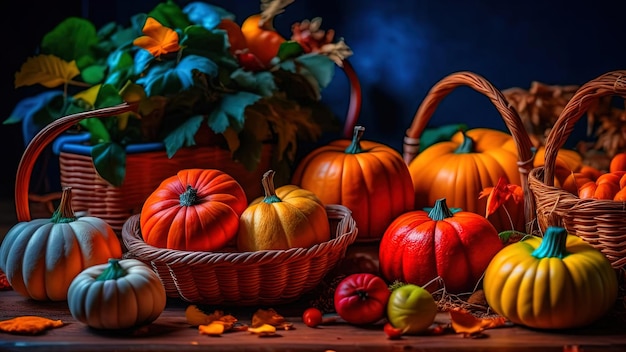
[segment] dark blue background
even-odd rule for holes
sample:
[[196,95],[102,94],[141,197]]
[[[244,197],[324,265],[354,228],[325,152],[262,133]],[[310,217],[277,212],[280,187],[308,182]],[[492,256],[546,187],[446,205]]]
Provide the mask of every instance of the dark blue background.
[[[281,33],[288,36],[292,22],[317,16],[323,17],[323,28],[333,28],[355,52],[351,61],[360,78],[364,98],[359,122],[366,127],[366,139],[382,142],[400,151],[405,130],[409,126],[420,103],[432,85],[445,76],[456,71],[468,70],[481,74],[501,89],[517,86],[527,88],[534,79],[549,84],[581,84],[607,71],[626,68],[625,32],[626,1],[587,1],[580,5],[567,1],[433,0],[429,1],[375,0],[297,0],[275,19],[275,25]],[[154,0],[132,1],[24,1],[3,3],[5,43],[2,83],[3,87],[2,112],[3,120],[7,117],[16,101],[23,97],[23,91],[13,89],[13,76],[28,55],[32,55],[42,36],[68,15],[86,16],[98,26],[114,20],[126,24],[131,14],[150,11],[160,1]],[[505,129],[504,124],[489,101],[469,88],[459,88],[451,93],[438,108],[431,120],[431,125],[462,122],[472,127],[490,127]],[[2,196],[12,196],[15,172],[23,147],[18,126],[1,126],[3,150],[8,151],[2,173]],[[345,76],[339,70],[333,84],[323,92],[323,98],[339,116],[344,116],[347,110],[348,86]],[[259,11],[259,0],[219,1],[208,1],[234,12],[240,23],[249,15]],[[189,1],[176,1],[182,6]]]

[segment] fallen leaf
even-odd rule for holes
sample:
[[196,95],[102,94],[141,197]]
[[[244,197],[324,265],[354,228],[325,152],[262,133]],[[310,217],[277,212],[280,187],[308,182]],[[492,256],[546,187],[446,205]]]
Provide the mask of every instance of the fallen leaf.
[[60,327],[65,324],[60,320],[54,320],[38,316],[20,316],[11,319],[0,321],[0,331],[17,334],[30,334],[32,335],[40,333],[47,329]]
[[251,327],[255,328],[263,325],[267,324],[279,329],[288,330],[293,329],[293,323],[289,322],[281,315],[277,313],[274,309],[270,308],[271,309],[259,309],[253,314]]
[[463,334],[463,337],[470,337],[474,338],[479,337],[483,337],[483,330],[506,325],[506,319],[502,317],[482,318],[477,318],[468,311],[463,309],[456,308],[449,311],[451,319],[451,324],[454,331],[459,334]]

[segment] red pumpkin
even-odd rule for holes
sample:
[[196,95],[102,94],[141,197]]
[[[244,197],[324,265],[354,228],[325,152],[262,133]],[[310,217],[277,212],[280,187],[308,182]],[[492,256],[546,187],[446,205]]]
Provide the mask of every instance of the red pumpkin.
[[366,128],[356,125],[352,140],[338,140],[318,148],[310,153],[298,164],[292,179],[292,183],[315,193],[324,204],[342,204],[350,209],[359,229],[358,240],[379,240],[393,219],[404,212],[413,209],[414,200],[412,180],[407,166],[398,152],[390,147],[376,142],[360,140]]
[[212,251],[224,247],[230,240],[234,239],[239,227],[239,217],[247,206],[247,199],[244,191],[240,184],[229,175],[219,170],[209,169],[187,169],[179,171],[175,176],[165,179],[145,201],[141,212],[140,221],[141,232],[144,240],[147,244],[161,248],[195,251]]
[[[423,286],[440,276],[448,292],[455,293],[472,292],[494,255],[504,247],[494,226],[482,216],[472,212],[460,211],[452,214],[444,198],[436,201],[435,205],[430,212],[418,210],[403,214],[393,221],[381,239],[379,255],[381,275],[390,282],[397,281]],[[436,285],[424,287],[431,291],[440,288]]]

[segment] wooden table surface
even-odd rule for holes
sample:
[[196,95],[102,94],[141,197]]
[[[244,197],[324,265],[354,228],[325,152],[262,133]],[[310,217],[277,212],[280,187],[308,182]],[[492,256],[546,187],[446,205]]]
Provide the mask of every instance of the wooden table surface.
[[[550,351],[626,351],[626,324],[621,315],[613,314],[587,328],[568,331],[539,331],[517,326],[486,330],[483,338],[465,338],[461,335],[452,333],[428,336],[404,336],[399,340],[388,340],[380,324],[364,328],[341,322],[310,329],[301,322],[302,303],[271,307],[293,324],[294,329],[282,331],[275,337],[261,337],[243,331],[225,333],[220,337],[211,337],[199,334],[197,327],[190,326],[185,319],[185,309],[190,304],[176,299],[169,299],[165,311],[152,324],[129,331],[105,332],[96,331],[77,321],[70,315],[66,302],[38,302],[23,297],[11,290],[0,292],[0,321],[23,315],[36,315],[64,322],[64,326],[48,330],[39,335],[30,336],[0,333],[0,351],[206,351],[346,351]],[[226,313],[231,313],[245,324],[249,324],[256,307],[222,307]],[[449,323],[448,313],[438,313],[436,323]]]

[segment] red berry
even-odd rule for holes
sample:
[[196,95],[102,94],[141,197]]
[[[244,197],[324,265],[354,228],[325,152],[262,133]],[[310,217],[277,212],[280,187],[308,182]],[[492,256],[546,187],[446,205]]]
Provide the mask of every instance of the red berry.
[[323,316],[321,311],[316,308],[312,307],[307,309],[303,312],[302,318],[303,322],[309,327],[316,327],[321,324],[322,324],[323,320]]

